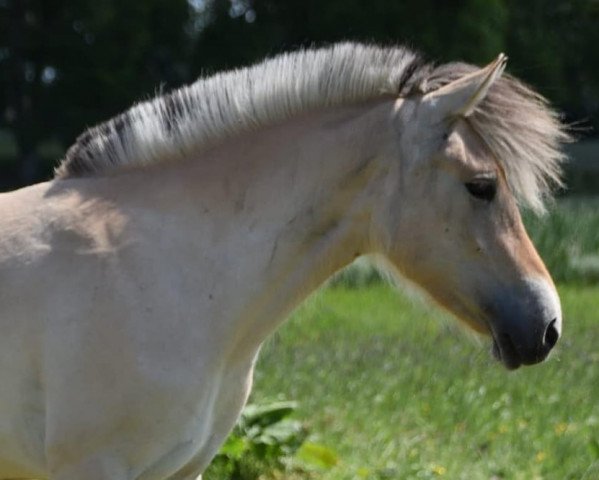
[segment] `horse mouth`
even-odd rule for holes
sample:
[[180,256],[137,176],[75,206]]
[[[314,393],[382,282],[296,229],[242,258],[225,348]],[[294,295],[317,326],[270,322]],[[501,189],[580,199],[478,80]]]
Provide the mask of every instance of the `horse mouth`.
[[505,366],[509,370],[514,370],[520,367],[523,363],[518,353],[514,344],[509,335],[500,333],[493,333],[492,336],[493,340],[492,345],[492,355]]

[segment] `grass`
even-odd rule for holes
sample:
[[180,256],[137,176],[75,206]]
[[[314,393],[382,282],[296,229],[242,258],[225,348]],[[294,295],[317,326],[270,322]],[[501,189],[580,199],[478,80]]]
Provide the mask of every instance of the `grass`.
[[[599,479],[599,324],[596,311],[599,306],[599,286],[560,287],[565,315],[565,334],[554,356],[544,365],[507,372],[490,358],[486,343],[473,341],[439,312],[382,284],[360,289],[335,286],[321,291],[301,307],[264,347],[255,376],[255,386],[251,401],[261,403],[284,398],[300,402],[297,418],[308,426],[312,439],[335,450],[341,462],[329,471],[316,472],[310,477],[325,480],[431,478],[472,479]],[[207,471],[205,480],[218,480]]]
[[531,215],[525,215],[525,222],[530,235],[556,281],[572,283],[599,283],[599,197],[570,197],[559,201],[552,207],[547,215],[539,218]]

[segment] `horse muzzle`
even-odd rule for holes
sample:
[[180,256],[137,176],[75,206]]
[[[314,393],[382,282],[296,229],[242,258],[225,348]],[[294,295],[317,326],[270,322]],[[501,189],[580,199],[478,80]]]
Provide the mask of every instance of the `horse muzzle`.
[[561,334],[562,323],[560,302],[556,291],[551,283],[543,279],[527,279],[519,286],[502,291],[488,307],[491,334],[493,338],[492,354],[509,369],[515,369],[523,365],[531,365],[544,361],[557,342]]

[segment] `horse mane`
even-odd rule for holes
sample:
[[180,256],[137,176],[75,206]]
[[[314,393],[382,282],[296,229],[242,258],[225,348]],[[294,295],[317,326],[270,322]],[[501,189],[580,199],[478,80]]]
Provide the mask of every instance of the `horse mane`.
[[321,108],[363,101],[385,95],[397,95],[408,89],[421,63],[418,55],[405,48],[386,48],[348,43],[340,43],[327,48],[302,50],[280,55],[249,67],[216,74],[170,93],[136,105],[129,110],[104,123],[90,129],[79,137],[57,169],[56,176],[62,178],[97,174],[131,166],[146,165],[182,157],[191,152],[198,152],[224,139],[249,130],[271,125],[302,113]]
[[[435,66],[423,61],[418,54],[404,47],[383,47],[353,43],[340,43],[325,48],[301,50],[279,55],[252,66],[216,74],[162,96],[135,105],[127,111],[86,131],[71,146],[55,171],[55,179],[100,175],[183,158],[240,133],[279,123],[294,116],[318,109],[360,102],[382,97],[405,97],[429,92],[477,68],[460,62]],[[561,163],[564,158],[559,145],[569,138],[556,114],[549,107],[546,100],[517,80],[505,75],[497,81],[469,120],[485,140],[505,169],[509,184],[518,198],[535,209],[542,209],[544,199],[556,185],[561,185]]]

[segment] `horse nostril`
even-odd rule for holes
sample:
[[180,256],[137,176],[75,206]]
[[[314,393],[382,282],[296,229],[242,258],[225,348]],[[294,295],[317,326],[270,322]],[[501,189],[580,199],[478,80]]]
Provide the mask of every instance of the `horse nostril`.
[[549,323],[549,324],[545,332],[543,340],[545,346],[551,349],[556,344],[559,337],[558,331],[556,327],[556,318]]

